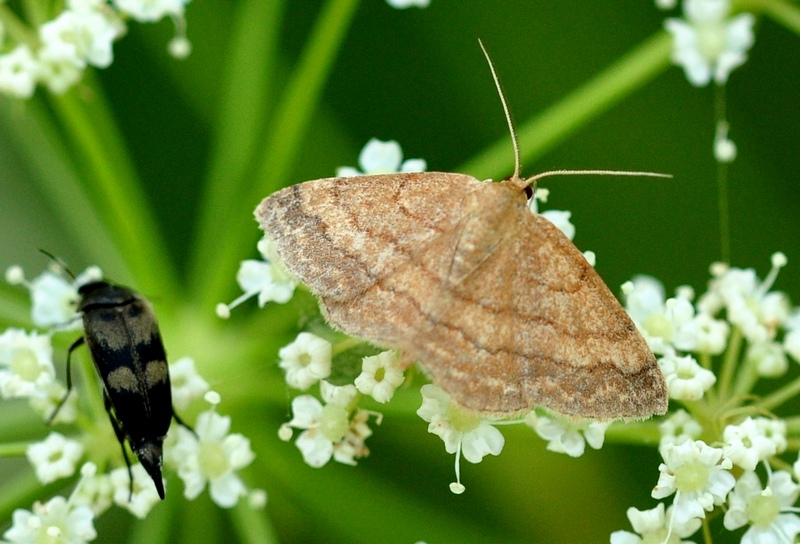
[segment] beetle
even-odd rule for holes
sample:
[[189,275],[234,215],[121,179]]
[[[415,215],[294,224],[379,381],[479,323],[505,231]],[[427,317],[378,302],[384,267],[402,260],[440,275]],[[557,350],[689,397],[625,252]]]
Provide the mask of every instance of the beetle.
[[76,349],[85,343],[102,381],[105,407],[122,450],[130,478],[130,497],[133,492],[133,478],[131,465],[125,446],[126,439],[139,460],[152,479],[160,498],[165,498],[162,476],[162,446],[172,419],[193,432],[178,416],[173,409],[167,359],[154,311],[148,300],[131,289],[104,281],[92,281],[79,287],[77,309],[82,315],[84,334],[69,347],[67,358],[67,392],[50,418],[51,423],[72,389],[71,372],[71,356]]

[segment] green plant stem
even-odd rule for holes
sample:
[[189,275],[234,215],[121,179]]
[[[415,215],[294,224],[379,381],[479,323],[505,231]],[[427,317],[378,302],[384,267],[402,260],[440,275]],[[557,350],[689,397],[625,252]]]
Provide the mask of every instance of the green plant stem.
[[[671,36],[664,31],[660,31],[559,102],[519,127],[517,133],[523,163],[532,162],[562,141],[570,134],[607,110],[624,98],[643,86],[668,67],[672,42]],[[506,136],[479,155],[461,166],[457,171],[467,173],[479,179],[499,179],[514,167],[511,146]]]
[[269,517],[262,514],[262,512],[255,510],[248,505],[246,500],[242,500],[237,506],[229,511],[229,516],[239,541],[243,543],[258,544],[272,544],[278,542],[278,538],[273,528],[269,522]]
[[[170,528],[175,519],[180,502],[174,498],[164,501],[159,506],[148,513],[146,520],[132,525],[131,534],[125,539],[128,544],[165,544],[172,541],[172,536],[170,533]],[[193,531],[191,527],[184,527],[182,532],[185,533],[193,534],[198,538],[197,542],[202,542],[202,536]],[[177,489],[169,489],[168,493],[177,495]]]
[[198,229],[192,256],[192,272],[188,277],[193,281],[201,281],[191,286],[196,291],[203,288],[202,282],[209,262],[215,258],[221,232],[220,225],[228,224],[245,211],[238,207],[240,196],[250,182],[248,169],[252,164],[268,121],[269,106],[274,102],[274,89],[278,38],[285,5],[283,1],[248,0],[237,7],[234,18],[231,43],[228,48],[227,73],[221,80],[227,84],[223,92],[217,126],[198,224]]
[[793,416],[791,417],[784,418],[786,425],[787,430],[787,434],[791,435],[795,435],[800,434],[800,416]]
[[42,2],[38,0],[25,0],[21,3],[25,18],[28,22],[31,28],[37,29],[48,20],[51,14],[47,8],[51,7],[50,2]]
[[729,392],[738,364],[743,339],[741,331],[735,326],[728,341],[728,348],[725,355],[719,375],[720,377],[718,383],[719,398],[723,402],[727,400]]
[[298,156],[302,139],[317,108],[324,85],[333,67],[334,61],[352,19],[359,0],[328,0],[320,14],[296,68],[292,73],[278,104],[271,122],[272,130],[259,153],[261,158],[247,193],[240,196],[239,202],[244,202],[246,207],[221,228],[223,235],[216,240],[214,259],[204,264],[200,276],[204,281],[198,292],[202,306],[211,308],[214,304],[227,297],[232,290],[233,280],[238,262],[252,253],[258,234],[251,212],[260,200],[284,185]]
[[[106,226],[93,214],[84,212],[92,209],[92,204],[80,180],[52,116],[42,105],[40,101],[34,99],[25,103],[23,110],[18,103],[7,100],[0,100],[0,124],[3,130],[10,135],[16,150],[28,165],[35,188],[47,202],[51,220],[62,226],[63,230],[77,247],[85,248],[86,256],[93,263],[102,263],[103,269],[118,270],[125,267],[112,241]],[[35,252],[35,247],[29,250]]]
[[[718,198],[719,229],[720,233],[720,257],[722,262],[729,263],[731,258],[730,255],[730,229],[729,206],[728,183],[728,164],[717,160],[716,178],[717,182]],[[726,87],[723,85],[715,85],[715,125],[719,126],[719,123],[727,123],[726,118]]]
[[[174,269],[147,201],[136,178],[134,166],[128,156],[124,144],[98,86],[92,83],[88,73],[83,81],[91,87],[92,97],[84,102],[79,96],[79,87],[61,95],[50,95],[50,101],[66,132],[65,140],[72,145],[82,167],[87,191],[92,200],[95,212],[108,227],[112,238],[135,282],[138,291],[155,295],[164,295],[178,292],[178,285]],[[58,184],[61,180],[48,180]]]
[[33,45],[36,35],[5,3],[0,3],[0,21],[4,27],[7,37],[19,43],[25,43],[29,45]]
[[796,3],[790,2],[783,0],[753,0],[746,2],[742,2],[740,7],[745,10],[749,7],[756,11],[760,11],[791,31],[800,35],[800,10]]
[[659,422],[655,421],[643,421],[636,422],[613,424],[606,430],[605,439],[606,443],[644,445],[657,445],[660,439]]
[[766,410],[772,411],[772,410],[800,393],[800,378],[797,378],[786,385],[769,395],[762,398],[756,405]]
[[24,457],[28,448],[31,444],[30,442],[13,442],[9,443],[0,443],[0,458]]

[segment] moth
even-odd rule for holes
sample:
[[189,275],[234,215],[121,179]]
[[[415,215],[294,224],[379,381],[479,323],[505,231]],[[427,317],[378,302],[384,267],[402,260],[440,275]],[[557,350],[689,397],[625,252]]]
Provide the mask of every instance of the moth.
[[[254,213],[266,236],[272,239],[285,266],[317,295],[323,314],[332,326],[383,348],[399,350],[406,362],[418,362],[427,370],[433,383],[442,388],[462,407],[490,417],[514,417],[541,406],[572,416],[602,419],[643,418],[667,411],[666,382],[653,354],[624,309],[575,245],[545,217],[531,211],[527,204],[536,181],[546,175],[561,175],[570,171],[549,172],[523,180],[519,174],[519,148],[494,68],[487,56],[512,134],[515,157],[515,175],[498,183],[480,181],[468,175],[441,172],[399,173],[313,180],[280,190],[262,201]],[[639,175],[630,172],[597,172]]]

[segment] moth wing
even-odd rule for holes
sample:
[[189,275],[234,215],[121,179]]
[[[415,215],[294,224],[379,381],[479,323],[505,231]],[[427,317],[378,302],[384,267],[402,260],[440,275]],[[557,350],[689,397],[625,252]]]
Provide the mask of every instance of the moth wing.
[[286,188],[266,198],[256,210],[256,216],[265,232],[274,242],[281,258],[288,268],[318,296],[329,321],[349,334],[363,338],[385,347],[403,348],[407,337],[424,324],[415,319],[409,324],[404,316],[419,313],[407,307],[409,302],[402,293],[386,283],[387,278],[405,278],[404,284],[425,288],[428,273],[421,255],[435,254],[443,234],[453,231],[462,217],[465,194],[481,183],[468,175],[427,172],[319,179]]
[[531,213],[526,206],[511,206],[504,236],[486,245],[492,248],[489,255],[475,261],[472,271],[449,285],[448,302],[435,308],[430,319],[439,324],[435,339],[418,339],[416,357],[429,369],[435,381],[466,408],[497,415],[526,412],[538,404],[572,416],[604,419],[645,417],[666,412],[667,396],[665,381],[655,359],[630,318],[593,268],[565,235],[541,215]]

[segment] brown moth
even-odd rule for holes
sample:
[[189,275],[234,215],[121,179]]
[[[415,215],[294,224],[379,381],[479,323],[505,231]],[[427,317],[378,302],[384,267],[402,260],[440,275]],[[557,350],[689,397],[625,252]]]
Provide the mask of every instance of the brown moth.
[[285,188],[262,200],[255,215],[288,269],[318,296],[323,313],[331,325],[383,348],[400,350],[405,361],[421,363],[435,383],[463,407],[489,417],[514,417],[539,405],[567,415],[602,419],[641,418],[666,412],[668,399],[664,377],[654,357],[631,319],[583,255],[559,229],[527,206],[529,187],[545,174],[522,180],[519,175],[519,154],[515,140],[516,170],[511,178],[497,183],[480,181],[468,175],[441,172],[403,173],[320,179]]

